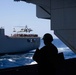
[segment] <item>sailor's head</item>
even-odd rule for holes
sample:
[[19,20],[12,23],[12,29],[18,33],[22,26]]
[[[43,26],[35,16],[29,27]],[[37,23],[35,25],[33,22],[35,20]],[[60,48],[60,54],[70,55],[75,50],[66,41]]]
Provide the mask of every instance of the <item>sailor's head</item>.
[[46,34],[45,33],[43,37],[44,43],[45,44],[50,44],[53,40],[53,38],[51,34],[47,33]]

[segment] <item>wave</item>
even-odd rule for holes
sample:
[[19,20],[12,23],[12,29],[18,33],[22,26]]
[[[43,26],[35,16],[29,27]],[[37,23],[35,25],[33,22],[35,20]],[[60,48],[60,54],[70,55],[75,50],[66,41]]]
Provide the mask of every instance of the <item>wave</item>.
[[58,50],[60,52],[70,51],[71,50],[67,47],[59,47]]
[[76,54],[70,49],[67,47],[60,47],[62,48],[58,48],[59,53],[62,52],[63,52],[64,57],[65,59],[76,58]]

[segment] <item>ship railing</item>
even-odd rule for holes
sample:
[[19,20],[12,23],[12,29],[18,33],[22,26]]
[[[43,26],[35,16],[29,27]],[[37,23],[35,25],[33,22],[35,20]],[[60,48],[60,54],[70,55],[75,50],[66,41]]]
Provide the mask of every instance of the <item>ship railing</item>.
[[38,37],[38,35],[36,34],[15,34],[10,37]]

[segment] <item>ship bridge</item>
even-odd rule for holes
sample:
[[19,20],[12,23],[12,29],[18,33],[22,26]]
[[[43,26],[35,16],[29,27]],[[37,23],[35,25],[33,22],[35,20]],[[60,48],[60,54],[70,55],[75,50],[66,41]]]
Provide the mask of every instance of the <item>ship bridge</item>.
[[23,1],[29,3],[35,4],[36,6],[36,16],[39,18],[45,19],[49,19],[50,21],[50,23],[51,27],[50,25],[51,28],[49,29],[53,30],[55,35],[65,44],[74,52],[76,53],[76,0],[13,0],[16,1]]

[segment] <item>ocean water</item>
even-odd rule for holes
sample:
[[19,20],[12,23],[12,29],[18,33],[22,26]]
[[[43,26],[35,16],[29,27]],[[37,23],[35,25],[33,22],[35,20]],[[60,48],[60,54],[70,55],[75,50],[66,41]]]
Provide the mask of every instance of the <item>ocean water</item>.
[[[19,54],[10,55],[6,54],[2,56],[0,56],[0,69],[8,68],[13,67],[22,66],[27,65],[36,64],[36,62],[32,59],[33,53],[34,55],[35,50],[31,50],[31,51],[27,53]],[[61,52],[63,52],[64,56],[65,59],[76,58],[76,54],[71,50],[62,42],[58,39],[54,39],[53,43],[58,49],[59,54]],[[43,45],[44,46],[43,40],[41,40],[40,47],[39,47],[40,49]]]

